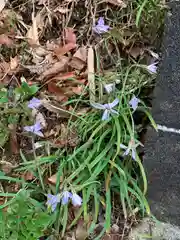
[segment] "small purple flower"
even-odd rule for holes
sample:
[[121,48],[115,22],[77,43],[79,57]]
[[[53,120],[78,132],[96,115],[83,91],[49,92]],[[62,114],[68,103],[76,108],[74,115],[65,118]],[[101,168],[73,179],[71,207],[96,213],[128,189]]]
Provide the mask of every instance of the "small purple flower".
[[32,109],[40,107],[41,103],[41,102],[42,101],[37,98],[34,97],[29,101],[28,106],[28,107]]
[[40,131],[42,128],[41,124],[39,123],[41,122],[36,122],[34,125],[30,126],[25,126],[24,129],[25,131],[33,133],[41,137],[43,137],[44,136],[42,132]]
[[71,199],[72,195],[70,192],[66,191],[64,191],[62,195],[62,200],[61,201],[62,205],[66,205],[68,202],[70,197]]
[[115,83],[111,83],[109,84],[105,84],[104,87],[107,93],[110,94],[110,93],[115,91]]
[[71,197],[72,202],[73,206],[81,206],[82,202],[82,198],[78,195],[79,194],[73,193]]
[[55,195],[49,194],[47,196],[47,201],[46,203],[49,209],[50,207],[53,213],[54,212],[56,208],[58,203],[60,202],[60,198],[59,195]]
[[92,106],[97,109],[104,110],[103,117],[102,115],[102,120],[108,120],[110,119],[110,115],[115,115],[113,114],[117,115],[119,114],[116,110],[112,109],[119,103],[119,99],[116,98],[112,103],[105,104],[95,103],[91,103]]
[[158,62],[154,62],[156,63],[153,63],[147,66],[147,70],[152,74],[156,74],[157,72],[157,66],[156,66]]
[[99,34],[106,33],[110,28],[110,26],[104,24],[104,18],[102,17],[100,17],[98,21],[97,25],[93,26],[93,31]]
[[130,99],[129,104],[133,109],[135,111],[136,110],[140,101],[140,99],[139,99],[134,96],[133,96],[131,100]]

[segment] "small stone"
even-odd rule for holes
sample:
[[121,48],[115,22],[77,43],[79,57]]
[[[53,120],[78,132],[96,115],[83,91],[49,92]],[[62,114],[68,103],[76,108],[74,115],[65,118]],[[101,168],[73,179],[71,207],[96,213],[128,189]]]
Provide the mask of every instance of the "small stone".
[[133,229],[132,230],[129,236],[129,239],[127,240],[145,240],[149,239],[158,240],[180,240],[180,228],[177,227],[168,223],[158,222],[160,221],[154,221],[150,218],[145,218],[138,226]]

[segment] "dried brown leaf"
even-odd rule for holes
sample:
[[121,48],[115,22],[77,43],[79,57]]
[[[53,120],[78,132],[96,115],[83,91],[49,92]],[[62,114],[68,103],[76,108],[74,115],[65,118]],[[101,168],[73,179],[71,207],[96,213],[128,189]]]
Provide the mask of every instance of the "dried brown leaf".
[[73,57],[77,58],[86,63],[87,59],[87,48],[85,47],[82,47],[78,48],[78,49],[73,56]]
[[77,226],[75,234],[76,236],[76,240],[83,240],[87,239],[88,235],[88,233],[87,228],[85,223],[82,222],[84,221],[79,221],[78,225]]
[[[56,184],[57,180],[57,174],[56,174],[52,175],[52,176],[48,178],[48,182],[54,185]],[[60,183],[64,182],[63,181],[63,177],[61,175],[60,177]]]
[[54,54],[58,57],[60,57],[67,53],[73,49],[76,48],[76,44],[72,43],[68,43],[64,45],[64,46],[57,48],[54,50]]
[[127,52],[132,56],[132,57],[136,59],[136,58],[144,53],[144,49],[140,47],[134,47],[132,48]]
[[57,106],[57,104],[55,105],[56,104],[51,104],[51,102],[50,102],[43,100],[42,104],[48,111],[59,114],[59,117],[64,118],[70,118],[71,114],[65,110],[60,106]]
[[76,44],[76,36],[74,32],[73,28],[66,28],[65,31],[65,40],[67,44],[70,43],[74,44],[75,46]]
[[72,87],[72,92],[78,95],[81,95],[83,91],[83,87],[82,86],[78,86],[76,87]]
[[35,177],[32,172],[28,171],[27,170],[24,174],[23,172],[22,178],[26,181],[30,181],[34,179]]
[[59,73],[60,72],[65,71],[67,64],[69,60],[69,58],[65,56],[62,56],[58,62],[54,63],[51,67],[51,68],[48,69],[43,72],[41,78],[42,79],[49,77],[50,77]]
[[42,113],[38,112],[35,118],[37,120],[35,121],[41,123],[42,127],[45,128],[47,124],[45,118]]
[[0,12],[4,9],[5,5],[6,1],[5,3],[5,0],[0,0]]
[[79,58],[73,57],[72,59],[68,64],[70,67],[74,69],[81,70],[85,67],[85,63],[81,60]]
[[32,46],[36,46],[39,45],[38,29],[37,19],[38,18],[34,17],[34,13],[32,13],[32,25],[29,29],[26,35],[28,39],[28,43]]
[[1,160],[0,163],[0,169],[6,174],[12,173],[10,172],[13,170],[14,166],[13,164],[7,161]]
[[10,68],[11,70],[15,70],[18,66],[19,64],[19,60],[17,56],[16,55],[13,59],[11,56],[10,61]]
[[9,46],[9,47],[13,45],[13,40],[6,35],[5,34],[1,34],[0,37],[0,45],[4,45]]
[[50,81],[63,81],[67,80],[71,78],[71,79],[76,77],[75,74],[75,72],[70,72],[68,73],[63,74],[61,73],[59,74],[49,80]]

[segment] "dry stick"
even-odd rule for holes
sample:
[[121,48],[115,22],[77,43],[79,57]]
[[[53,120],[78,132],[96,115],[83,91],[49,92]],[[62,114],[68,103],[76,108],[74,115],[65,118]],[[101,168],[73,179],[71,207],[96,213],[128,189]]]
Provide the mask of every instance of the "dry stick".
[[94,51],[91,45],[88,50],[88,80],[89,90],[89,94],[90,102],[95,102],[95,81],[94,66]]

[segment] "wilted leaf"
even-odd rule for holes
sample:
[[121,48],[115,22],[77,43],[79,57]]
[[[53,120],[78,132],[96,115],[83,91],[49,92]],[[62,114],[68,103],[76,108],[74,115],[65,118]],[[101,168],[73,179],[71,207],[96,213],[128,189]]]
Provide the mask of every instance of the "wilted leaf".
[[50,102],[43,100],[42,104],[48,111],[59,114],[59,117],[66,118],[70,118],[71,114],[69,113],[61,107],[54,104],[51,104]]
[[50,79],[50,81],[62,81],[75,78],[76,76],[75,77],[75,72],[71,72],[63,74],[61,73]]
[[5,0],[0,0],[0,13],[2,11],[5,6]]
[[37,45],[39,45],[38,28],[37,21],[37,19],[38,18],[34,17],[34,13],[32,13],[32,25],[28,31],[26,36],[27,36],[29,44],[32,46]]
[[41,77],[41,79],[45,78],[50,77],[53,75],[55,75],[59,73],[60,72],[64,71],[66,68],[67,64],[69,60],[69,58],[65,56],[62,56],[59,61],[53,64],[52,67],[44,71],[40,77]]
[[[57,174],[56,174],[52,175],[52,176],[48,178],[48,182],[54,185],[56,185],[57,179]],[[60,177],[60,183],[64,182],[63,181],[63,177],[61,175]]]
[[36,116],[36,122],[40,122],[43,128],[47,127],[46,126],[46,121],[42,113],[38,112],[38,114]]
[[88,61],[87,60],[87,48],[85,47],[82,47],[78,48],[78,49],[73,56],[74,57],[79,59],[84,62]]
[[72,59],[68,64],[71,68],[79,70],[81,70],[85,67],[85,63],[81,60],[75,57],[72,58]]
[[26,171],[26,172],[22,174],[22,178],[26,181],[30,181],[34,179],[35,178],[32,172],[28,171]]
[[78,86],[76,87],[72,87],[72,92],[78,95],[81,95],[83,91],[83,87],[82,86]]
[[75,234],[76,236],[76,240],[83,240],[87,239],[88,235],[87,227],[86,227],[84,222],[82,221],[84,220],[80,220],[77,226]]
[[19,64],[18,58],[16,55],[13,59],[11,56],[10,61],[10,68],[11,70],[15,70],[18,66]]
[[66,28],[65,31],[65,39],[66,43],[72,43],[76,45],[76,36],[74,32],[73,28]]
[[15,166],[11,163],[7,161],[1,160],[0,163],[0,167],[1,171],[2,171],[6,174],[12,173],[11,172]]
[[0,37],[0,45],[4,45],[9,46],[9,47],[13,45],[13,40],[6,35],[5,34],[1,34]]
[[137,57],[142,55],[144,53],[144,49],[140,47],[135,47],[131,48],[128,52],[132,57],[136,59]]
[[72,43],[68,43],[63,46],[58,48],[57,47],[54,51],[54,54],[58,57],[60,57],[67,53],[76,47],[76,44]]

